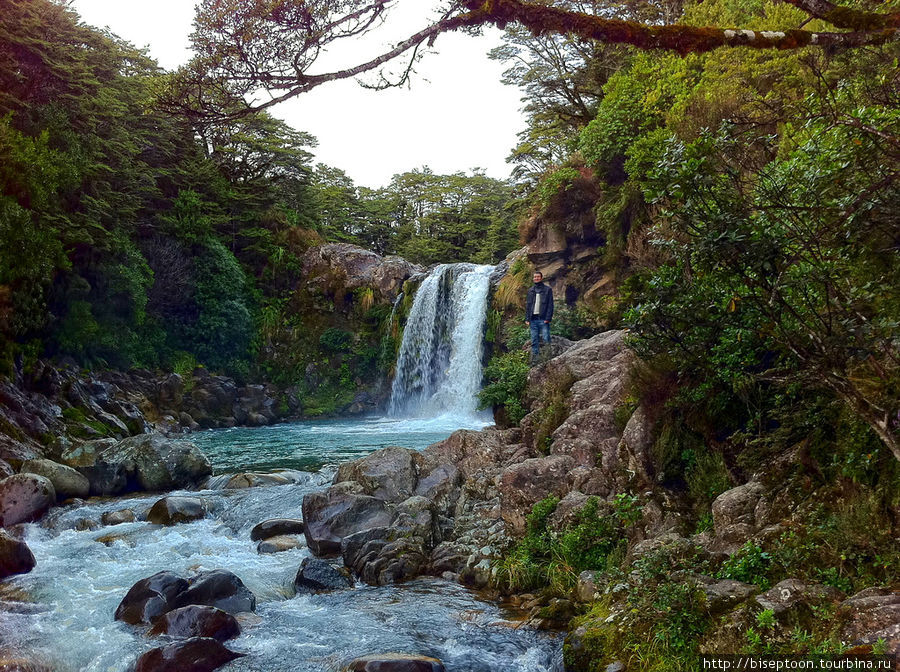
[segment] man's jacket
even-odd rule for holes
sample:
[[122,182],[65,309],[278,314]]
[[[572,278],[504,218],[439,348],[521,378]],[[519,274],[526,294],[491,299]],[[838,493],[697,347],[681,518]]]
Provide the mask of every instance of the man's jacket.
[[[551,320],[554,312],[553,296],[551,288],[542,283],[532,285],[527,294],[526,309],[526,320],[531,320],[536,318],[547,321]],[[539,312],[537,316],[534,315],[534,309],[536,298],[540,294]]]

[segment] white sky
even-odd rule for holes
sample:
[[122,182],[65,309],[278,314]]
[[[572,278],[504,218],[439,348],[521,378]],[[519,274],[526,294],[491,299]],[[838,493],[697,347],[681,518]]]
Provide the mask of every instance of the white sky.
[[[439,53],[429,54],[419,64],[410,89],[364,90],[353,81],[331,82],[269,110],[292,126],[317,136],[316,160],[343,169],[357,184],[376,188],[387,184],[393,175],[426,165],[439,174],[481,168],[491,177],[506,178],[511,170],[504,160],[516,143],[516,133],[525,127],[520,111],[520,90],[500,84],[502,65],[487,58],[487,51],[499,43],[499,31],[495,30],[478,39],[454,33],[440,36],[434,45]],[[192,1],[180,0],[76,0],[71,4],[87,24],[105,28],[140,47],[148,46],[150,54],[165,68],[172,70],[189,59],[188,38],[194,13]],[[405,15],[393,18],[388,27],[391,39],[425,26],[422,18]],[[382,45],[380,37],[376,45],[349,45],[351,61]],[[406,6],[427,5],[423,0],[409,0]]]

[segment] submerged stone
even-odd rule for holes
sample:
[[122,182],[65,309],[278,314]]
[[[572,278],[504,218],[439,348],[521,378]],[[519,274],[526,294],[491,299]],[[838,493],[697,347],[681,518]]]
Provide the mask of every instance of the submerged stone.
[[143,654],[136,662],[134,672],[210,672],[244,655],[230,650],[225,647],[216,639],[204,637],[195,637],[182,641],[173,643],[163,647],[152,649]]

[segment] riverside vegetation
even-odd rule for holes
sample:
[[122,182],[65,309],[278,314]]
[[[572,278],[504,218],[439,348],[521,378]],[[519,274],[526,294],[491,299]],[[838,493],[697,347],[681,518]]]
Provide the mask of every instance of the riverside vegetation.
[[[168,79],[145,55],[117,39],[78,24],[72,12],[47,0],[26,0],[0,14],[0,47],[11,57],[0,68],[0,181],[0,342],[9,385],[40,388],[46,359],[81,367],[176,371],[190,388],[209,370],[236,378],[235,386],[274,382],[270,395],[286,414],[311,416],[375,409],[382,398],[423,265],[441,261],[503,262],[489,300],[486,340],[491,349],[480,402],[495,411],[496,429],[458,433],[420,453],[392,449],[342,467],[332,488],[303,500],[310,547],[341,553],[346,566],[370,583],[389,583],[429,572],[493,590],[530,610],[532,624],[566,628],[565,665],[574,672],[600,672],[618,660],[630,670],[692,670],[701,653],[900,653],[900,351],[900,49],[896,40],[857,49],[764,50],[738,47],[686,55],[646,51],[510,26],[493,57],[509,64],[506,80],[523,85],[528,124],[512,154],[517,185],[475,175],[436,176],[424,169],[398,176],[385,190],[358,189],[339,169],[310,165],[312,138],[262,114],[202,123],[153,106]],[[718,0],[698,2],[565,2],[559,6],[652,23],[677,18],[680,25],[790,30],[810,19],[791,2]],[[521,314],[525,290],[533,269],[541,269],[561,303],[545,362],[528,368]],[[2,415],[0,432],[38,452],[54,450],[61,433],[83,439],[97,416],[84,401],[64,401],[65,428],[24,428]],[[329,520],[326,505],[340,500],[355,512],[351,523]],[[844,28],[816,18],[815,30]],[[21,467],[13,449],[0,456]]]

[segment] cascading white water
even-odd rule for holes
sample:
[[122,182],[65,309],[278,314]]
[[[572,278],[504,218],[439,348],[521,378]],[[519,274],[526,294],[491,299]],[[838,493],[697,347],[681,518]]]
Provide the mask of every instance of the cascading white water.
[[482,380],[483,343],[490,275],[494,267],[485,265],[461,264],[443,264],[434,269],[422,283],[416,294],[405,328],[396,368],[389,408],[390,416],[431,417],[443,415],[474,417],[477,413],[477,396]]

